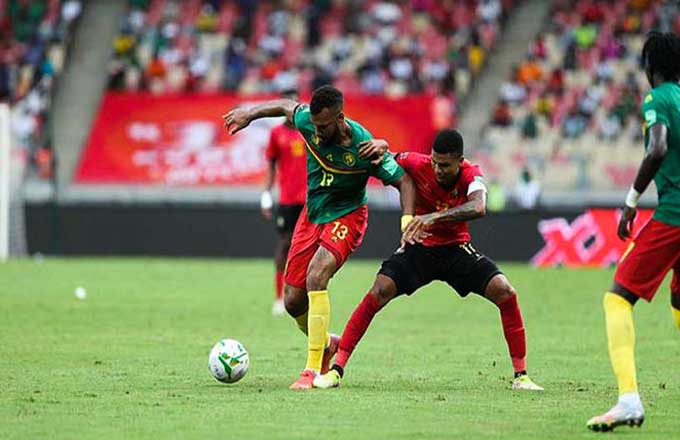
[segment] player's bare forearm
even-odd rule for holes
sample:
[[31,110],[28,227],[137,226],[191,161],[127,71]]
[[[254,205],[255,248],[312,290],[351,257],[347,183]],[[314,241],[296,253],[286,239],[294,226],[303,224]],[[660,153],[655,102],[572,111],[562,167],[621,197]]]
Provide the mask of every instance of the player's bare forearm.
[[440,222],[444,221],[449,222],[473,220],[485,216],[486,212],[486,196],[484,191],[476,191],[469,195],[469,200],[465,203],[456,207],[446,210],[430,214],[433,222]]
[[416,189],[415,184],[411,178],[406,172],[404,175],[392,185],[400,191],[400,201],[402,209],[404,215],[412,215],[415,213],[416,193]]
[[265,190],[270,192],[273,186],[276,172],[276,162],[272,160],[268,162],[269,167],[268,165],[267,173],[265,177]]
[[649,140],[647,149],[643,160],[638,171],[634,184],[634,189],[641,194],[645,191],[652,180],[658,171],[667,152],[667,127],[662,124],[656,124],[649,129]]
[[278,100],[270,101],[266,103],[253,107],[249,109],[250,117],[251,121],[262,118],[269,117],[276,117],[285,116],[290,121],[292,121],[294,111],[298,104],[298,102],[290,99],[280,99]]
[[232,135],[249,125],[253,121],[261,118],[270,117],[278,117],[285,116],[289,122],[293,122],[293,113],[299,102],[288,99],[280,99],[271,101],[249,108],[237,107],[231,110],[223,116],[224,122],[223,126]]

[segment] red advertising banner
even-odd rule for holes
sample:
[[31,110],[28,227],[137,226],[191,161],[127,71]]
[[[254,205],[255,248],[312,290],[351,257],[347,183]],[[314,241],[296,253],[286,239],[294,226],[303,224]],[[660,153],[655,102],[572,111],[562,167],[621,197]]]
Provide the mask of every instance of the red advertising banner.
[[[263,179],[266,167],[264,152],[272,128],[283,120],[271,118],[257,121],[234,136],[230,136],[222,128],[221,115],[236,105],[254,105],[270,97],[247,98],[227,95],[176,95],[124,94],[108,93],[103,100],[76,172],[75,181],[81,183],[204,185],[258,184]],[[391,100],[384,97],[360,96],[347,96],[345,100],[345,112],[347,116],[360,122],[377,137],[388,139],[393,151],[428,151],[434,134],[432,113],[436,111],[431,98],[419,96]]]
[[[545,242],[545,246],[532,259],[532,265],[540,267],[551,267],[561,265],[569,267],[591,266],[598,267],[605,267],[616,264],[628,246],[628,242],[621,241],[617,235],[617,226],[622,211],[614,209],[590,209],[569,223],[565,218],[558,218],[540,221],[537,227]],[[653,210],[638,210],[635,222],[635,233],[652,217]]]

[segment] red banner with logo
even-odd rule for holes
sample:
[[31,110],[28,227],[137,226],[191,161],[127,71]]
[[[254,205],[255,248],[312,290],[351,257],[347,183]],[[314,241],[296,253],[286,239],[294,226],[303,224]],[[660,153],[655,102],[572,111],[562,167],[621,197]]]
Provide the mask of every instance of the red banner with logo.
[[[264,153],[271,129],[283,120],[279,118],[269,118],[253,122],[248,128],[230,137],[222,127],[221,115],[236,105],[254,105],[272,97],[249,98],[220,95],[176,95],[154,96],[147,94],[124,94],[108,93],[104,97],[75,175],[75,182],[82,183],[205,185],[256,184],[262,181],[266,168]],[[387,139],[393,151],[428,151],[434,134],[432,113],[436,110],[431,98],[419,96],[408,97],[394,100],[383,97],[361,96],[346,96],[345,101],[345,112],[347,116],[358,121],[373,133],[375,137]]]
[[[539,267],[551,267],[560,265],[570,267],[590,266],[599,267],[605,267],[616,264],[628,246],[628,242],[620,240],[617,235],[617,227],[621,214],[621,210],[611,209],[590,209],[570,222],[563,218],[558,218],[540,221],[537,227],[545,242],[545,246],[532,258],[532,264]],[[635,222],[635,233],[652,217],[653,210],[638,210]]]

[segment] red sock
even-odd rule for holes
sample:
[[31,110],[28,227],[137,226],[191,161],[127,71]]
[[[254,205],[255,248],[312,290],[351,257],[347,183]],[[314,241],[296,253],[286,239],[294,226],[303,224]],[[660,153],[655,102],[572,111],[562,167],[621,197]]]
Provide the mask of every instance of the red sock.
[[369,292],[355,309],[343,332],[339,345],[335,360],[335,364],[344,369],[353,351],[361,338],[362,338],[376,313],[381,309],[376,297]]
[[500,311],[503,330],[508,347],[513,367],[515,372],[519,372],[526,371],[526,339],[524,326],[516,295],[497,305]]
[[283,295],[283,278],[284,274],[283,271],[278,271],[277,269],[275,279],[275,286],[276,290],[275,291],[276,299],[278,300],[282,299]]

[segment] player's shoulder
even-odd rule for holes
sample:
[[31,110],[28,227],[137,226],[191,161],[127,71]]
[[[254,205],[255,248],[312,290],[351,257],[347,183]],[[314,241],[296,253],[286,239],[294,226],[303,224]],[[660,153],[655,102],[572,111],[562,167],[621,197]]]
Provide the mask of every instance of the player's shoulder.
[[415,152],[400,152],[395,157],[398,163],[407,163],[411,164],[415,166],[425,164],[429,165],[431,160],[429,155],[421,153]]
[[680,98],[680,85],[674,83],[666,82],[650,90],[643,98],[642,102],[643,106],[652,106],[656,104],[671,102],[677,102]]
[[355,120],[348,118],[344,118],[349,125],[353,133],[353,138],[358,140],[357,144],[366,140],[372,139],[373,137],[372,133],[361,124]]
[[465,158],[461,166],[461,174],[465,179],[469,181],[474,180],[475,177],[482,176],[482,171],[480,166],[466,159]]

